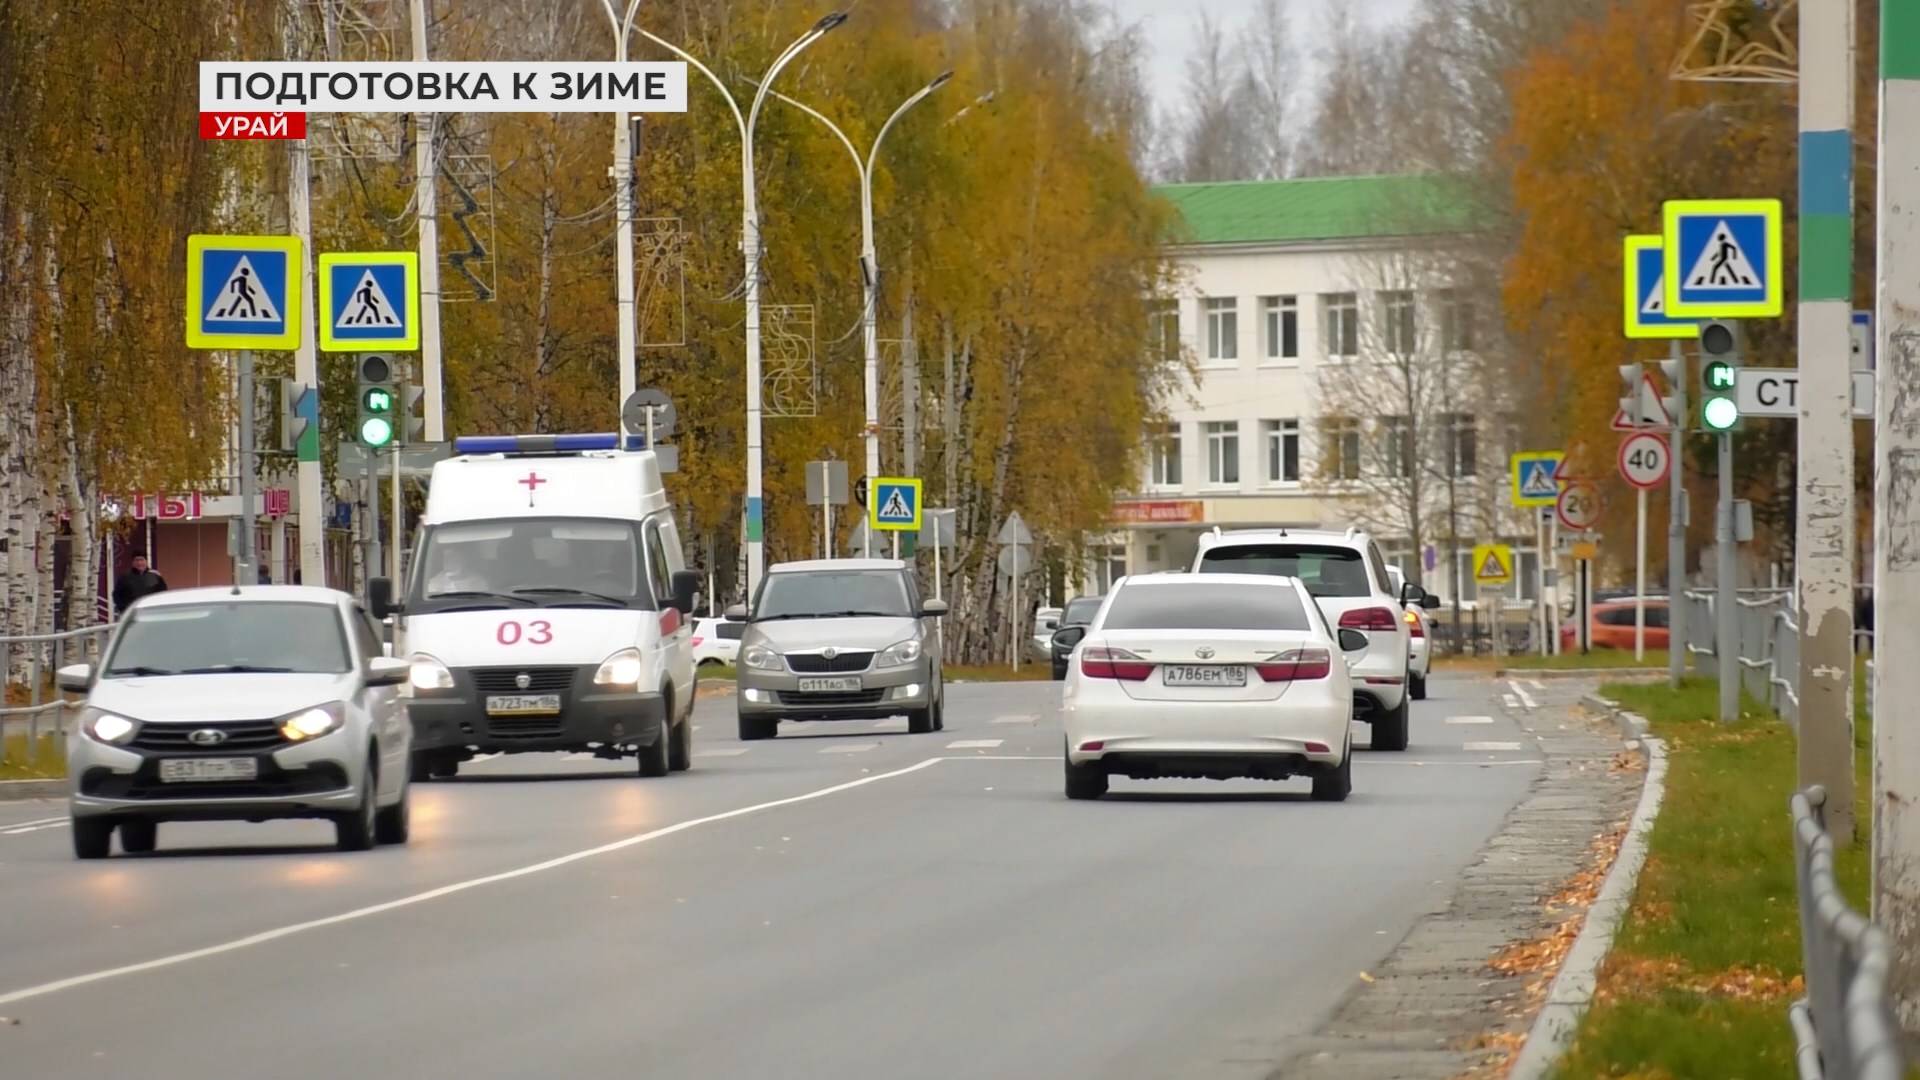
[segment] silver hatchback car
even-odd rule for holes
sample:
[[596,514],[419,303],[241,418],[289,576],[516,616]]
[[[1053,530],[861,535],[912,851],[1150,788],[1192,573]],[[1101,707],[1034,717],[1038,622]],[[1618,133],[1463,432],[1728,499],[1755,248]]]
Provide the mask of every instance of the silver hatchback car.
[[938,620],[948,609],[940,600],[922,600],[912,573],[902,560],[838,559],[785,563],[768,569],[751,609],[736,605],[726,617],[747,621],[737,659],[739,737],[744,741],[775,737],[779,720],[835,720],[876,719],[905,714],[913,734],[943,729],[944,692]]
[[312,587],[193,588],[150,595],[132,606],[108,642],[98,669],[84,663],[59,670],[60,689],[87,695],[68,753],[73,843],[79,859],[105,858],[117,828],[123,851],[142,854],[156,848],[158,823],[176,820],[328,819],[334,823],[338,845],[346,851],[408,840],[408,768],[412,730],[400,689],[410,673],[407,661],[385,657],[375,625],[355,600],[344,592]]

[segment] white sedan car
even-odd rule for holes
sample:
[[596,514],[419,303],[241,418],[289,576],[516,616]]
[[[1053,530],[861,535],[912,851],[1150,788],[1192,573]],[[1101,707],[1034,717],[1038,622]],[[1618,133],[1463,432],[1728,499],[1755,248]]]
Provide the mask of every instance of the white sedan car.
[[1122,578],[1090,626],[1062,629],[1076,647],[1064,686],[1062,707],[1066,735],[1065,790],[1070,799],[1096,799],[1107,791],[1110,777],[1279,780],[1308,775],[1316,801],[1344,801],[1351,789],[1351,725],[1354,701],[1346,654],[1366,649],[1367,638],[1355,629],[1334,630],[1304,585],[1290,577],[1208,573]]

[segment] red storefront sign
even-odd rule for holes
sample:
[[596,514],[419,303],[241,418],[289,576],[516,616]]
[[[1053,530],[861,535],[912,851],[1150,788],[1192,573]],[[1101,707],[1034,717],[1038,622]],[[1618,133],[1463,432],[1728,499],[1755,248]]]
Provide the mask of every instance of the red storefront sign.
[[144,520],[150,518],[161,521],[181,521],[199,519],[203,513],[202,497],[197,491],[187,493],[150,495],[137,492],[129,503],[130,516],[135,520]]
[[263,494],[263,515],[272,518],[285,517],[291,513],[291,490],[276,488],[266,490]]
[[1116,503],[1113,508],[1112,519],[1114,524],[1129,525],[1178,524],[1196,524],[1204,521],[1204,503],[1197,500],[1171,500],[1167,501],[1140,501]]

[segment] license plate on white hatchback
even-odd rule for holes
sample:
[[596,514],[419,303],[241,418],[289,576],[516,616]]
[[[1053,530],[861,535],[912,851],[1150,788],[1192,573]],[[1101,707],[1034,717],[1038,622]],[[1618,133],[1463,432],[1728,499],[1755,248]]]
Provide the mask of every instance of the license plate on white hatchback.
[[164,759],[159,762],[159,779],[166,783],[197,782],[248,781],[256,779],[258,774],[258,762],[252,758],[222,758],[218,759]]
[[826,678],[799,678],[798,688],[801,693],[843,693],[858,692],[863,688],[860,677],[828,677]]
[[1238,688],[1247,686],[1247,668],[1242,665],[1168,665],[1162,664],[1161,669],[1163,684],[1168,687],[1213,687]]
[[561,707],[560,694],[502,695],[493,695],[486,698],[486,710],[489,715],[546,715],[559,714]]

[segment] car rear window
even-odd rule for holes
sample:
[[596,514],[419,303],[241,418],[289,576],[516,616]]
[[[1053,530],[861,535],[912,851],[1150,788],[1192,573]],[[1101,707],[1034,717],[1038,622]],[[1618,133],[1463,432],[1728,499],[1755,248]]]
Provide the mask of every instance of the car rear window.
[[717,626],[716,635],[719,639],[728,640],[742,640],[746,623],[738,622],[722,622]]
[[1071,600],[1066,606],[1060,620],[1061,626],[1088,625],[1097,613],[1103,598],[1095,597]]
[[1248,588],[1242,585],[1192,583],[1179,585],[1159,585],[1124,588],[1117,593],[1102,625],[1103,630],[1268,630],[1309,631],[1308,616],[1297,593],[1293,589],[1266,587]]
[[1314,597],[1363,597],[1371,595],[1366,562],[1361,553],[1351,548],[1300,544],[1238,544],[1211,549],[1205,553],[1198,568],[1200,573],[1231,573],[1273,575],[1299,578]]

